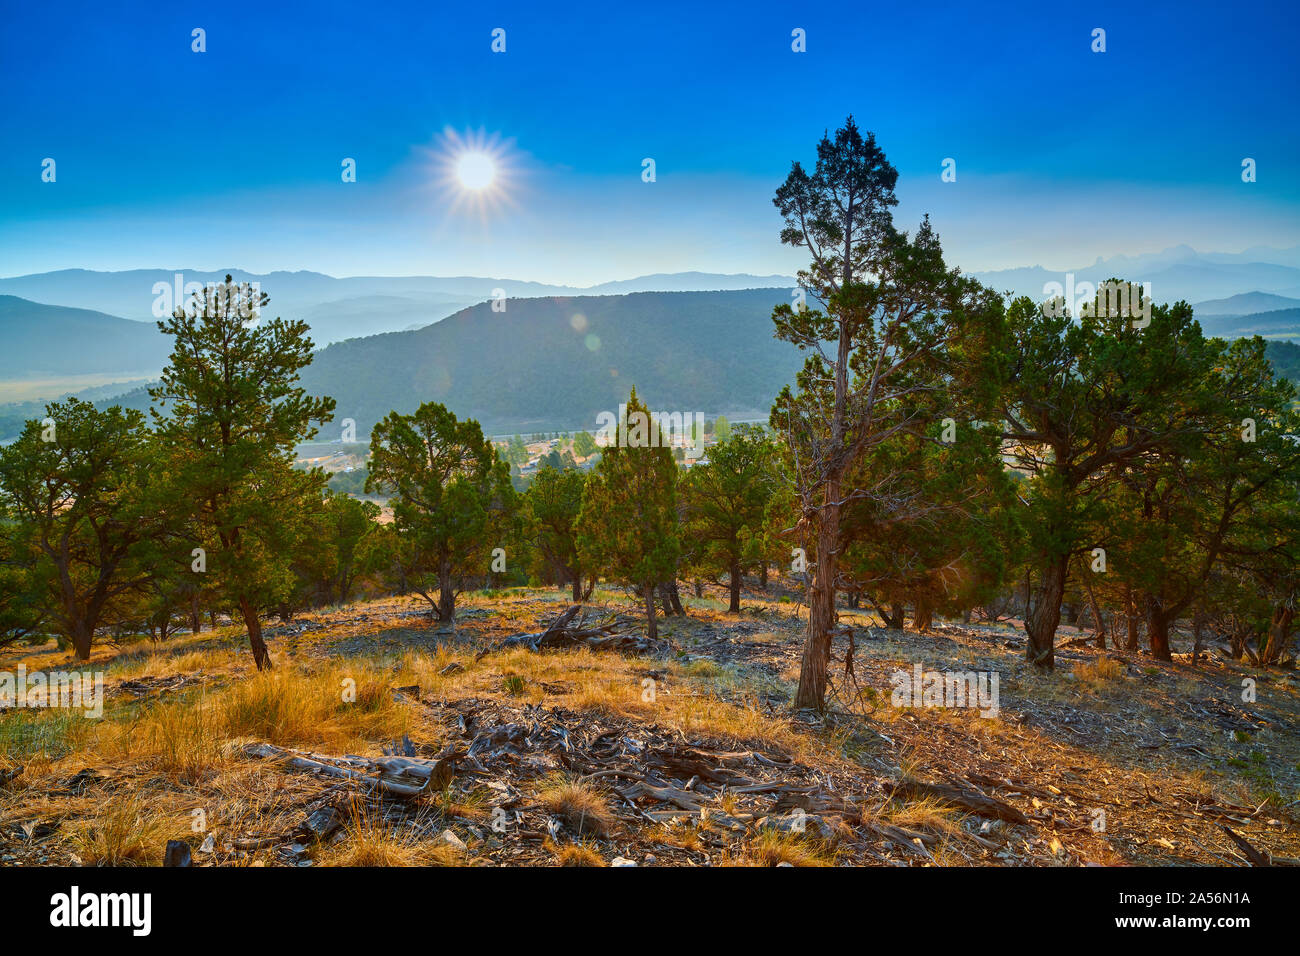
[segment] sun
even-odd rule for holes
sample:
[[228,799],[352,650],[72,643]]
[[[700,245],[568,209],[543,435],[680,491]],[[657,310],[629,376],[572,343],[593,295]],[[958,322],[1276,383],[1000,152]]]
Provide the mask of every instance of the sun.
[[496,174],[496,164],[490,155],[479,152],[466,152],[459,157],[456,163],[456,176],[462,187],[469,190],[477,191],[491,186]]
[[483,130],[460,133],[447,127],[433,146],[427,149],[428,165],[428,184],[439,194],[440,204],[449,213],[475,215],[485,223],[505,208],[514,205],[512,193],[517,185],[518,171],[512,140],[504,140],[497,134],[490,135]]

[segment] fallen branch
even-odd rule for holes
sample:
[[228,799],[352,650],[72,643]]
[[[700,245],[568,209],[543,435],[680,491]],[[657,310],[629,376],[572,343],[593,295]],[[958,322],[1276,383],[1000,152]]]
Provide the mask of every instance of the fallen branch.
[[[453,753],[438,760],[400,756],[386,756],[377,758],[335,757],[295,752],[264,743],[250,743],[241,748],[246,756],[270,761],[292,771],[321,774],[361,782],[407,799],[421,796],[433,790],[445,789],[452,780],[457,754]],[[351,766],[338,766],[341,762]]]
[[1243,838],[1225,825],[1220,824],[1220,828],[1227,834],[1242,852],[1253,866],[1272,866],[1271,857],[1265,852],[1256,849]]

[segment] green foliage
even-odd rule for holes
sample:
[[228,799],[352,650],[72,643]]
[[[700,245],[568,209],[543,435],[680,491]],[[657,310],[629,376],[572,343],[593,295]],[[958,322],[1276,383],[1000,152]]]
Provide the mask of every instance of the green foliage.
[[[476,420],[459,421],[445,406],[431,402],[422,404],[413,415],[391,414],[372,430],[370,469],[367,491],[379,490],[390,495],[398,532],[407,539],[397,557],[406,562],[402,573],[408,585],[427,599],[441,620],[454,618],[456,594],[470,577],[488,574],[491,550],[505,545],[515,514],[516,503],[507,464],[499,459]],[[429,581],[436,583],[438,599],[432,599]]]
[[366,482],[368,475],[368,469],[361,467],[350,472],[342,471],[333,473],[328,479],[327,486],[329,490],[338,494],[357,496],[364,494]]
[[4,584],[17,590],[13,607],[5,611],[8,634],[22,633],[42,618],[50,620],[83,660],[88,658],[96,630],[124,619],[132,600],[156,573],[171,504],[155,447],[139,413],[113,408],[100,412],[88,403],[75,399],[49,405],[44,422],[30,421],[18,439],[0,452],[0,513],[6,517]]
[[643,588],[651,634],[656,633],[653,594],[654,585],[675,575],[680,549],[677,524],[676,486],[677,470],[669,447],[651,447],[649,412],[633,388],[626,407],[626,437],[620,426],[613,443],[606,447],[584,487],[578,525],[578,551],[581,564],[612,579]]
[[576,433],[573,439],[572,449],[575,456],[581,458],[586,458],[598,450],[598,446],[594,438],[590,432],[584,430]]
[[333,419],[334,399],[310,397],[298,383],[299,374],[312,360],[312,345],[305,322],[260,318],[270,298],[246,284],[234,284],[228,275],[225,285],[209,288],[158,326],[174,339],[171,359],[151,397],[168,411],[152,410],[168,460],[168,469],[186,493],[174,506],[193,509],[195,543],[207,551],[207,574],[221,596],[241,608],[259,669],[270,665],[261,638],[256,609],[280,603],[292,589],[291,551],[299,533],[292,520],[309,490],[318,498],[325,481],[323,474],[292,469],[294,446],[315,436],[317,425]]
[[1292,341],[1272,340],[1267,342],[1266,355],[1273,369],[1276,376],[1288,379],[1294,383],[1300,383],[1300,345]]
[[581,597],[582,566],[578,554],[578,523],[586,477],[583,473],[575,470],[558,471],[550,467],[544,467],[538,472],[524,497],[526,508],[526,522],[529,537],[546,562],[562,571],[574,585],[575,600]]
[[680,487],[683,517],[682,539],[689,568],[701,575],[714,578],[725,573],[731,580],[731,611],[739,611],[739,577],[763,560],[766,509],[774,491],[777,454],[775,442],[758,429],[741,426],[709,450],[708,462],[692,466],[682,477]]

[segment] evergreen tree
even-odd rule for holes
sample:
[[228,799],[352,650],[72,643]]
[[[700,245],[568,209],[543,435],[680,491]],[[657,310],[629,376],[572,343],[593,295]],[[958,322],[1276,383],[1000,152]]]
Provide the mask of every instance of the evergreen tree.
[[573,469],[561,471],[548,467],[539,471],[524,497],[527,507],[529,536],[546,561],[565,575],[571,583],[572,598],[576,603],[585,599],[582,584],[583,570],[578,553],[578,523],[586,475]]
[[1213,356],[1185,304],[1152,308],[1149,327],[1136,327],[1130,315],[1116,313],[1098,304],[1075,319],[1061,304],[1038,306],[1026,297],[1011,303],[1003,331],[1000,407],[1006,453],[1014,465],[1030,476],[1031,541],[1039,574],[1026,611],[1027,659],[1048,670],[1054,663],[1054,634],[1059,623],[1072,560],[1096,547],[1089,529],[1097,526],[1115,481],[1133,462],[1165,452],[1179,454],[1205,426],[1212,396],[1206,374]]
[[676,483],[677,469],[670,451],[662,441],[652,448],[650,415],[633,388],[619,429],[585,484],[578,524],[578,551],[582,565],[639,589],[645,604],[649,637],[657,637],[655,586],[675,575],[680,549],[677,527]]
[[809,622],[795,707],[823,709],[832,637],[836,629],[835,594],[840,587],[841,513],[846,501],[863,496],[890,497],[889,483],[868,489],[846,485],[854,464],[901,434],[921,431],[941,408],[957,419],[971,417],[956,406],[980,396],[982,332],[1001,314],[1001,300],[944,264],[939,242],[926,219],[913,238],[894,229],[891,212],[897,175],[870,134],[863,136],[850,116],[843,128],[818,143],[816,169],[809,175],[797,161],[773,200],[787,222],[780,239],[809,253],[810,265],[799,273],[799,284],[821,308],[780,305],[773,313],[777,336],[809,353],[794,390],[784,388],[771,411],[771,426],[783,434],[791,450],[800,521],[809,524],[815,547],[810,557]]
[[[515,497],[506,462],[500,460],[476,420],[460,421],[440,403],[423,403],[412,416],[392,412],[372,430],[370,470],[366,491],[381,490],[389,494],[399,535],[408,540],[397,556],[407,562],[401,571],[406,585],[429,601],[434,615],[441,621],[454,620],[456,596],[469,578],[488,575],[493,548],[504,546],[515,517]],[[431,596],[430,580],[437,590],[437,599]]]
[[30,570],[22,579],[30,589],[18,602],[29,622],[38,615],[56,623],[59,633],[71,643],[78,660],[88,660],[95,634],[101,627],[129,619],[136,600],[155,571],[170,503],[160,490],[164,477],[140,412],[113,407],[100,411],[76,398],[48,405],[46,422],[30,421],[17,441],[0,450],[0,511],[14,522],[7,548],[11,561]]
[[776,454],[774,442],[759,430],[740,426],[729,437],[711,448],[708,462],[691,467],[681,478],[681,495],[684,515],[682,539],[693,547],[691,566],[711,578],[726,572],[729,578],[729,612],[739,613],[742,575],[762,562],[766,511],[776,478],[774,471]]
[[[288,541],[294,537],[284,511],[303,491],[291,468],[296,444],[316,436],[316,426],[333,419],[334,399],[309,397],[298,384],[299,372],[311,362],[313,345],[305,322],[260,318],[270,297],[226,276],[225,284],[209,287],[158,325],[174,339],[170,362],[156,388],[150,389],[154,419],[185,499],[172,502],[175,508],[193,507],[202,538],[193,544],[205,548],[206,571],[223,597],[239,608],[258,670],[272,665],[262,635],[258,611],[279,601],[292,582]],[[323,475],[305,479],[323,486]]]

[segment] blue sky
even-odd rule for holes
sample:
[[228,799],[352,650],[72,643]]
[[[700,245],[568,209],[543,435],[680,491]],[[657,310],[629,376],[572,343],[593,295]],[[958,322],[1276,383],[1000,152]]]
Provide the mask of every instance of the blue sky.
[[[852,112],[900,170],[898,219],[905,225],[930,212],[953,262],[971,270],[1038,264],[1064,269],[1105,256],[1156,251],[1180,243],[1215,252],[1300,244],[1300,74],[1296,4],[1107,3],[992,5],[747,3],[714,10],[703,4],[443,4],[312,3],[290,11],[268,3],[11,5],[0,41],[0,276],[65,268],[308,269],[335,274],[476,274],[580,285],[662,271],[787,272],[800,266],[800,254],[781,246],[771,196],[795,158],[810,163],[817,138]],[[489,204],[469,203],[444,181],[452,133],[497,144],[502,186]],[[357,160],[357,183],[340,182],[342,158]],[[1242,158],[1257,160],[1258,182],[1241,182]],[[807,53],[791,52],[791,30],[806,30]],[[1107,52],[1091,53],[1091,31],[1105,28]],[[941,162],[957,160],[957,182],[940,182]],[[194,27],[205,29],[207,53],[190,51]],[[45,156],[56,160],[57,182],[40,181]],[[506,29],[506,53],[489,49],[495,27]],[[655,158],[657,181],[641,182],[644,157]]]

